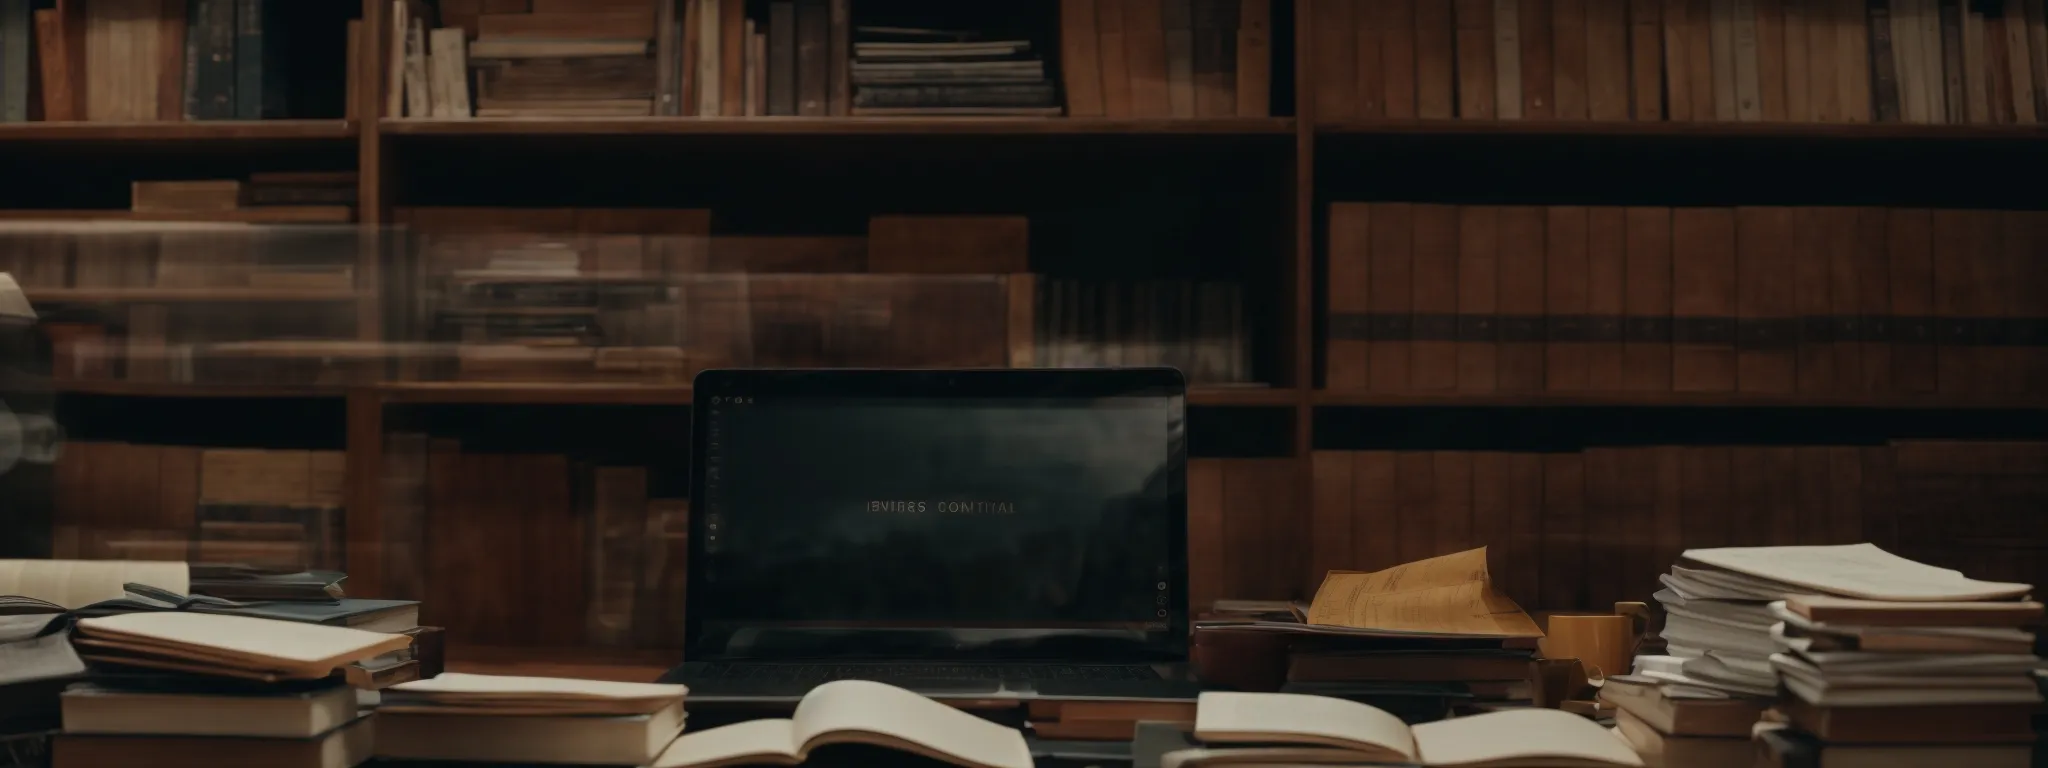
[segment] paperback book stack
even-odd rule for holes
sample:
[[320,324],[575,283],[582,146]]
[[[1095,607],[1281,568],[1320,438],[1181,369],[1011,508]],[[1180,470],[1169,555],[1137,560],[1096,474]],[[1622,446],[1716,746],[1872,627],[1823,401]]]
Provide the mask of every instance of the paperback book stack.
[[2038,602],[2012,600],[2029,592],[2030,585],[1969,581],[1955,573],[1951,589],[1928,597],[1953,599],[1936,603],[1796,595],[1770,608],[1781,621],[1772,631],[1782,651],[1771,658],[1788,691],[1777,706],[1794,728],[1767,740],[1779,753],[1818,753],[1826,763],[2001,766],[2029,766],[2035,737],[2031,721],[2042,700],[2034,679],[2034,636],[2020,627],[2040,621],[2044,607]]
[[651,764],[684,728],[684,686],[552,678],[508,677],[452,673],[387,689],[377,710],[375,755],[395,759],[637,766]]
[[863,26],[858,28],[851,71],[854,115],[989,115],[1058,116],[1062,111],[1042,59],[1027,40],[980,40],[977,32]]
[[349,768],[370,758],[371,734],[368,718],[359,714],[356,695],[339,672],[344,666],[411,646],[411,637],[322,625],[180,611],[135,612],[79,620],[73,640],[83,659],[95,669],[94,682],[69,688],[61,697],[63,732],[55,739],[52,766],[66,768],[117,765],[186,766],[259,765],[286,768]]

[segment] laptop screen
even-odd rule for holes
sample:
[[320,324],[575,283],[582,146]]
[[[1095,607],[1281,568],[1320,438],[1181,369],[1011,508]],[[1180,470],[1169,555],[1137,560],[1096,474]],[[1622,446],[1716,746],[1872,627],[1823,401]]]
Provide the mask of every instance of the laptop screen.
[[842,372],[716,372],[699,378],[688,617],[689,659],[760,657],[950,656],[1000,658],[1096,656],[1151,657],[1185,652],[1183,400],[1178,374],[1171,371],[992,371],[955,373],[850,371]]

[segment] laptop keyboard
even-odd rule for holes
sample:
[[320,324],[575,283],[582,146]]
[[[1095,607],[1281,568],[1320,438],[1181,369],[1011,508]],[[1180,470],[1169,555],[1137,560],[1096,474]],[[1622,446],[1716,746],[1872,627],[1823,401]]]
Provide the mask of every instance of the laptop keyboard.
[[752,681],[818,684],[844,679],[859,679],[887,682],[897,680],[1009,681],[1044,682],[1085,681],[1140,681],[1161,679],[1151,667],[1142,665],[986,664],[864,663],[860,664],[830,664],[710,662],[691,670],[690,679],[711,681]]

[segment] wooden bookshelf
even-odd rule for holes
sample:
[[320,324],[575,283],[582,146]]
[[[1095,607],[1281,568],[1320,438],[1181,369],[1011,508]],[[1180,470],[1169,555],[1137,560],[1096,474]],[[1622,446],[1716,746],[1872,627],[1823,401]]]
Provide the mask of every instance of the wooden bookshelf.
[[[1192,574],[1204,596],[1303,597],[1317,583],[1302,554],[1351,519],[1323,501],[1339,485],[1315,468],[1348,437],[1333,417],[1375,408],[1393,411],[1635,409],[1657,412],[1760,409],[1860,422],[1941,411],[1969,423],[2010,417],[2023,432],[2048,415],[2043,391],[1855,395],[1652,392],[1379,392],[1324,389],[1330,203],[1355,201],[1504,205],[1873,206],[2041,208],[2025,183],[2048,172],[2048,125],[1877,122],[1714,122],[1361,118],[1317,114],[1315,0],[1276,0],[1273,117],[1149,118],[639,118],[419,119],[382,116],[386,35],[362,35],[356,51],[355,120],[0,124],[0,164],[63,153],[62,164],[122,163],[127,178],[201,178],[220,163],[270,171],[355,166],[360,174],[354,222],[367,230],[407,223],[400,211],[430,206],[719,208],[735,197],[754,208],[732,216],[718,210],[713,234],[764,234],[811,216],[838,224],[877,212],[1010,213],[1034,205],[1058,218],[1102,199],[1164,200],[1189,191],[1214,195],[1196,216],[1091,223],[1137,239],[1104,248],[1136,253],[1208,218],[1240,215],[1247,224],[1232,229],[1233,275],[1261,300],[1251,330],[1260,386],[1196,386],[1189,402],[1233,419],[1193,442],[1232,438],[1241,418],[1273,417],[1283,435],[1248,456],[1226,452],[1198,459],[1202,533]],[[621,406],[592,411],[667,413],[692,401],[688,385],[403,381],[351,387],[214,386],[59,381],[57,391],[100,398],[194,398],[210,407],[287,398],[344,399],[352,595],[392,594],[376,554],[392,519],[383,508],[384,439],[419,413],[516,411],[518,406]],[[400,337],[384,328],[410,296],[348,291],[118,289],[31,289],[32,301],[77,303],[356,302],[356,333],[366,342]],[[675,661],[668,652],[564,652],[558,648],[450,648],[451,669],[648,679]],[[68,186],[50,209],[0,211],[0,220],[338,222],[287,213],[139,214],[88,201]],[[360,286],[403,283],[377,249],[365,247],[354,267]],[[367,30],[389,25],[389,0],[361,0],[360,17]],[[1921,420],[1913,437],[1970,437]],[[1972,180],[1992,173],[2023,182],[2009,190]],[[1823,170],[1779,162],[1825,154]],[[1370,438],[1442,439],[1442,429]],[[795,213],[770,208],[787,197]]]
[[267,120],[261,121],[119,122],[36,122],[0,123],[0,145],[16,142],[44,144],[79,143],[187,144],[199,142],[341,142],[357,137],[359,124],[348,120]]
[[384,119],[379,122],[379,132],[392,136],[466,137],[471,136],[704,136],[975,135],[981,136],[1102,135],[1291,135],[1295,129],[1292,118],[1124,119],[1088,118],[999,118],[995,117],[919,118],[876,117],[854,118],[691,118],[649,117],[645,118],[554,118]]
[[1557,120],[1535,121],[1518,120],[1406,119],[1350,120],[1316,123],[1317,135],[1337,137],[1405,136],[1462,137],[1523,136],[1722,139],[1726,140],[1789,139],[1861,140],[1944,142],[1987,140],[2048,140],[2048,125],[1857,123],[1746,122],[1637,122]]
[[34,288],[26,290],[29,300],[38,303],[281,303],[354,301],[363,296],[360,292],[317,289],[197,288],[124,287],[120,288]]
[[1478,408],[1711,408],[1910,410],[2048,410],[2048,397],[2033,395],[1998,395],[1966,396],[1933,394],[1911,395],[1765,395],[1752,393],[1620,392],[1556,393],[1381,393],[1316,390],[1313,399],[1316,406],[1378,408],[1439,407]]

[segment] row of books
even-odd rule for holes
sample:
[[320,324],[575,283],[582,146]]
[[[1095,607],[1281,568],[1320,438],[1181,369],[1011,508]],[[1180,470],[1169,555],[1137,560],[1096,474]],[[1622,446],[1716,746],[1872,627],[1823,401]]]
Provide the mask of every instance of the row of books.
[[352,287],[361,236],[355,228],[240,224],[246,218],[344,223],[353,220],[354,173],[291,172],[254,174],[248,180],[138,181],[131,185],[131,205],[137,213],[183,220],[161,222],[95,222],[31,221],[0,223],[0,272],[9,272],[39,306],[50,301],[33,290],[39,288],[117,289],[144,288],[296,289],[345,291]]
[[2040,0],[1645,0],[1602,2],[1573,0],[1326,0],[1312,4],[1314,106],[1319,120],[1390,118],[1536,120],[1782,122],[2037,123],[2048,111],[2048,25]]
[[[384,113],[395,117],[434,118],[567,116],[647,116],[674,97],[663,90],[677,63],[672,50],[671,2],[608,2],[595,5],[554,2],[503,4],[464,0],[431,6],[411,0],[394,0],[390,54],[386,64],[387,89]],[[652,49],[658,37],[663,47],[657,52]]]
[[1085,117],[1196,118],[1268,116],[1271,112],[1273,60],[1272,13],[1270,0],[1062,0],[1059,7],[1061,63],[1068,116]]
[[1329,208],[1326,381],[1331,389],[1389,391],[1589,391],[1789,393],[2018,393],[2048,384],[2048,351],[2041,336],[2048,220],[2033,212],[1894,208],[1713,208],[1468,206],[1392,203],[1338,203]]
[[54,556],[59,559],[120,559],[242,563],[286,570],[341,569],[345,559],[343,492],[347,469],[344,454],[334,451],[224,449],[86,441],[67,442],[56,467],[52,497],[55,503]]
[[1778,545],[1874,542],[1890,550],[1942,566],[1962,566],[1991,578],[2024,579],[2040,576],[2044,569],[2014,546],[2043,539],[2024,525],[2000,520],[2026,518],[2025,510],[2048,502],[2040,483],[2048,445],[2036,442],[1901,441],[1879,446],[1795,445],[1604,447],[1549,453],[1445,451],[1318,451],[1313,454],[1312,562],[1371,570],[1440,552],[1487,545],[1502,589],[1519,604],[1554,609],[1579,609],[1647,598],[1659,572],[1686,545]]
[[[428,621],[446,627],[453,642],[501,646],[570,647],[589,645],[616,647],[677,647],[681,641],[681,606],[687,572],[688,500],[653,496],[646,467],[590,465],[559,454],[514,454],[467,451],[460,441],[401,431],[386,436],[383,502],[386,579],[394,594],[422,599],[429,605]],[[521,595],[515,602],[481,599],[490,594]],[[565,617],[556,621],[531,621],[533,615]]]
[[1049,279],[1041,281],[1038,298],[1035,365],[1054,368],[1080,367],[1166,366],[1181,369],[1191,384],[1249,383],[1253,381],[1248,328],[1241,287],[1234,283],[1185,280],[1113,281]]
[[279,4],[271,0],[117,0],[113,2],[65,2],[54,8],[33,9],[30,0],[0,1],[0,122],[45,121],[125,121],[248,120],[286,117],[292,113],[292,89],[286,78],[285,52],[291,43],[278,19]]

